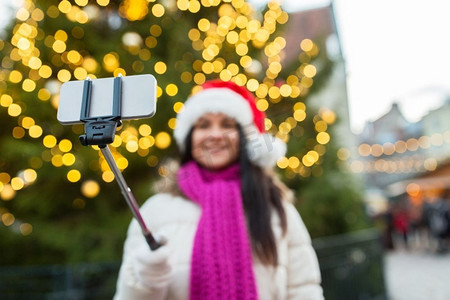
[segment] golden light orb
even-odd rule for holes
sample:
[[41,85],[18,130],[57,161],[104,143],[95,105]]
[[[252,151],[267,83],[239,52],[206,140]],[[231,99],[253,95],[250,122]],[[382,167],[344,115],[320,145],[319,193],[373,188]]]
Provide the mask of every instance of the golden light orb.
[[369,156],[371,153],[371,146],[368,144],[364,143],[359,145],[358,150],[359,155],[364,156]]
[[337,151],[337,155],[338,159],[343,160],[348,160],[350,157],[350,151],[348,149],[344,148],[341,148]]
[[1,219],[3,223],[5,226],[9,226],[13,225],[15,221],[15,216],[10,213],[4,213],[3,215],[2,213]]
[[86,78],[88,74],[86,70],[87,69],[85,69],[81,67],[77,67],[74,71],[74,75],[76,79],[81,80],[87,79]]
[[156,63],[154,67],[155,72],[159,74],[164,74],[167,70],[167,66],[164,62],[160,61]]
[[8,80],[13,83],[17,83],[21,81],[23,77],[23,76],[19,71],[15,70],[14,70],[10,72]]
[[209,20],[205,18],[203,18],[198,21],[198,26],[199,30],[203,31],[204,32],[208,31],[209,30],[211,25]]
[[158,3],[158,4],[153,5],[152,10],[152,14],[156,17],[161,17],[165,14],[165,10],[164,6]]
[[76,158],[74,154],[70,153],[65,153],[62,157],[62,161],[65,166],[70,166],[74,164],[76,160]]
[[33,226],[31,224],[27,223],[22,223],[19,227],[19,229],[22,235],[25,236],[26,236],[31,234],[33,230]]
[[38,125],[34,125],[30,127],[29,132],[30,137],[35,138],[36,138],[40,137],[43,133],[43,128]]
[[4,107],[9,107],[13,102],[13,100],[11,96],[6,94],[4,94],[0,96],[0,105]]
[[72,148],[72,142],[70,140],[66,139],[62,139],[59,144],[59,149],[63,152],[69,152]]
[[289,165],[289,159],[286,157],[282,157],[284,158],[280,158],[277,162],[277,166],[282,169],[286,169]]
[[23,138],[25,135],[25,129],[23,127],[19,127],[17,126],[13,128],[12,134],[14,138],[19,139]]
[[319,132],[316,137],[316,139],[318,143],[323,145],[327,144],[330,140],[330,135],[326,132]]
[[51,156],[51,162],[53,166],[57,167],[61,167],[63,165],[62,156],[63,155],[58,154]]
[[310,64],[307,64],[303,69],[303,73],[306,77],[311,78],[312,78],[317,74],[317,70],[315,66]]
[[119,62],[117,53],[113,52],[110,52],[103,57],[103,66],[108,72],[112,72],[119,67]]
[[155,137],[155,145],[160,149],[165,149],[169,147],[171,143],[171,139],[170,135],[166,132],[162,131],[163,132],[159,132]]
[[117,165],[120,170],[123,170],[127,168],[128,166],[128,161],[125,157],[121,157],[119,158],[118,158],[116,162],[117,162]]
[[55,41],[52,46],[53,50],[57,53],[62,53],[66,50],[66,46],[67,47],[65,42],[61,40],[55,40]]
[[87,5],[88,4],[88,0],[75,0],[75,3],[80,6],[82,7]]
[[130,140],[132,141],[127,142],[125,148],[126,146],[127,151],[131,153],[132,153],[136,152],[139,148],[138,142],[134,140]]
[[139,126],[138,131],[141,136],[149,136],[151,134],[152,130],[152,128],[147,124],[143,124]]
[[25,169],[23,173],[23,177],[26,183],[30,183],[34,182],[37,178],[37,172],[33,169]]
[[102,173],[102,179],[106,182],[112,182],[115,178],[114,173],[112,171],[108,170],[107,170]]
[[166,94],[170,96],[174,96],[178,94],[178,88],[175,84],[171,83],[166,86]]
[[88,181],[84,181],[81,186],[81,192],[85,197],[89,198],[93,198],[97,196],[99,194],[100,190],[100,185],[94,180],[86,180]]
[[21,190],[24,186],[25,184],[22,178],[18,177],[15,177],[11,179],[11,187],[16,191]]
[[43,138],[43,145],[47,148],[52,148],[56,145],[57,141],[57,139],[52,135],[48,135]]
[[42,77],[45,78],[49,78],[52,74],[52,70],[50,66],[46,65],[42,65],[39,69],[39,70],[38,74]]
[[315,44],[311,41],[313,40],[307,39],[305,39],[301,41],[300,46],[300,47],[303,51],[308,52],[312,50],[314,45]]
[[18,116],[22,113],[22,109],[20,105],[13,103],[9,105],[8,110],[8,114],[11,116],[16,117]]
[[306,116],[306,112],[303,110],[296,110],[293,115],[294,119],[299,122],[303,122],[301,121],[305,120]]
[[38,70],[42,65],[42,61],[38,57],[32,56],[34,57],[31,57],[28,63],[28,65],[31,69]]
[[69,13],[72,8],[72,4],[68,1],[66,0],[64,0],[59,3],[58,8],[62,13],[67,13],[65,14]]
[[111,0],[97,0],[95,1],[99,4],[97,5],[104,6],[105,6],[105,7],[109,5],[110,1]]
[[31,92],[35,90],[36,86],[36,83],[32,80],[27,78],[27,79],[24,80],[22,84],[22,89],[27,92]]
[[63,69],[59,71],[58,72],[57,77],[59,81],[63,82],[63,83],[68,81],[70,80],[72,75],[71,75],[70,71],[66,70],[67,69]]

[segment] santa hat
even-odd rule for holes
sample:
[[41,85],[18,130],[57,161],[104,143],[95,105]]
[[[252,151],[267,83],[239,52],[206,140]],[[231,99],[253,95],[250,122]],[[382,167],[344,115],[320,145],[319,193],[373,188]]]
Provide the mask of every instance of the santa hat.
[[201,116],[207,113],[222,113],[235,119],[241,126],[244,132],[247,142],[247,150],[249,158],[253,163],[262,167],[269,168],[274,166],[279,158],[283,157],[286,152],[286,144],[279,139],[265,132],[264,120],[265,116],[264,112],[257,109],[254,97],[248,90],[232,82],[226,82],[219,80],[212,80],[204,83],[201,90],[186,100],[184,107],[177,117],[176,127],[174,131],[174,137],[180,150],[184,151],[186,138],[192,127]]

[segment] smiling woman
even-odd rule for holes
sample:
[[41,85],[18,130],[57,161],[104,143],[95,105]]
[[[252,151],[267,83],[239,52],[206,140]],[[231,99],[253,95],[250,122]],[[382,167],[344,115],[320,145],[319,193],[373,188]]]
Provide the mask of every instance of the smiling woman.
[[232,82],[214,80],[197,87],[177,115],[174,137],[180,150],[180,164],[172,185],[166,185],[166,190],[150,198],[142,207],[141,212],[152,232],[164,236],[167,243],[154,251],[150,251],[135,221],[131,223],[125,244],[123,260],[117,284],[115,299],[171,299],[175,300],[226,299],[232,300],[312,299],[323,299],[318,262],[308,232],[291,200],[290,193],[285,185],[278,181],[272,170],[278,159],[283,157],[286,149],[284,142],[265,132],[265,114],[258,109],[253,96],[247,89]]

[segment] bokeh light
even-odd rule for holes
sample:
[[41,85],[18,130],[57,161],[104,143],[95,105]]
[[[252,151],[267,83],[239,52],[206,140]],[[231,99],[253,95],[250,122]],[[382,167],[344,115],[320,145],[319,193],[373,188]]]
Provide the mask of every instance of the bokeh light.
[[81,192],[85,197],[89,198],[93,198],[97,196],[99,194],[100,190],[100,186],[97,181],[93,180],[86,180],[88,181],[84,181],[81,186]]

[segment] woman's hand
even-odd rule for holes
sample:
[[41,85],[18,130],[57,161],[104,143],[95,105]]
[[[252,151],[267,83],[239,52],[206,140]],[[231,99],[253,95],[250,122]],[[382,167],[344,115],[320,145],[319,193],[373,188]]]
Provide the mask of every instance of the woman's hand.
[[172,250],[168,245],[164,245],[157,249],[152,251],[147,244],[142,244],[131,253],[134,273],[135,277],[144,285],[150,288],[160,288],[166,286],[172,274],[172,267],[169,262],[172,254]]

